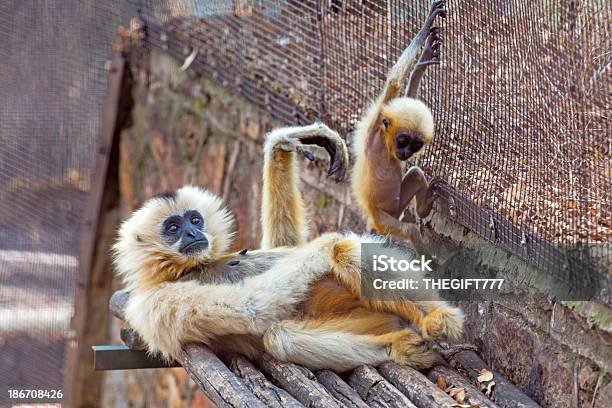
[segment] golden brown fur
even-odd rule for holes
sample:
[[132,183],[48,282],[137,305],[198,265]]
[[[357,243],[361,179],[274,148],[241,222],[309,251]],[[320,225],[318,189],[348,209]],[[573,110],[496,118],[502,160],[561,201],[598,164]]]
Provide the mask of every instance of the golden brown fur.
[[[264,350],[280,359],[303,364],[313,369],[326,368],[341,371],[363,364],[379,364],[390,359],[419,368],[430,366],[436,355],[426,347],[425,339],[448,337],[453,338],[460,334],[463,318],[461,311],[454,308],[431,307],[422,300],[438,300],[433,297],[409,299],[402,295],[384,302],[367,300],[362,296],[361,243],[382,243],[380,238],[350,234],[328,233],[308,242],[303,202],[297,186],[296,155],[303,148],[300,137],[314,134],[326,138],[346,155],[344,144],[338,145],[337,134],[320,124],[272,131],[267,137],[264,158],[264,196],[262,212],[263,249],[240,253],[228,253],[232,218],[216,198],[204,190],[188,187],[178,190],[174,198],[152,199],[123,224],[115,249],[116,266],[130,292],[130,297],[126,310],[126,320],[141,336],[151,352],[167,358],[176,358],[183,343],[195,341],[210,344],[215,350],[230,349],[254,358]],[[212,246],[194,255],[180,255],[159,238],[160,228],[165,217],[188,209],[198,210],[206,220],[204,231]],[[407,327],[408,322],[415,322],[421,334]],[[433,324],[427,316],[438,310],[436,320]]]

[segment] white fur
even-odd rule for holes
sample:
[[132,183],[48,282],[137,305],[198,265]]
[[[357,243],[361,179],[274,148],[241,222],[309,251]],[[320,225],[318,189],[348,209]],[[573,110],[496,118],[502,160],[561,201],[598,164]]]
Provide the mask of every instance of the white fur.
[[321,278],[332,268],[331,255],[335,242],[344,237],[339,234],[326,234],[291,252],[288,258],[259,275],[249,277],[237,284],[202,284],[196,281],[164,283],[144,290],[136,288],[131,292],[125,315],[127,323],[138,332],[147,344],[150,351],[159,354],[168,359],[177,357],[182,343],[192,341],[209,342],[213,337],[230,334],[249,334],[262,336],[272,323],[289,318],[298,304],[304,300],[312,283]]
[[374,341],[372,336],[330,330],[323,327],[313,328],[304,328],[302,323],[295,321],[284,321],[271,326],[264,336],[264,343],[268,352],[277,359],[283,361],[289,361],[303,365],[313,370],[322,369],[332,367],[338,371],[345,371],[363,364],[378,365],[389,360],[388,350],[383,343]]

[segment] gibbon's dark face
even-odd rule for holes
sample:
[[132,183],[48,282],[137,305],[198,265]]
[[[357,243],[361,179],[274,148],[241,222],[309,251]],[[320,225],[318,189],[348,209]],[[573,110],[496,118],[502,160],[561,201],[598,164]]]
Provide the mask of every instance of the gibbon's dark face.
[[424,140],[422,136],[418,133],[413,131],[404,131],[400,130],[395,139],[395,148],[396,154],[399,160],[404,161],[411,157],[416,153],[419,152],[424,145]]
[[162,230],[162,238],[171,246],[177,243],[179,252],[186,255],[193,254],[208,248],[209,243],[204,233],[204,221],[202,215],[196,210],[188,210],[182,215],[173,215],[164,220]]

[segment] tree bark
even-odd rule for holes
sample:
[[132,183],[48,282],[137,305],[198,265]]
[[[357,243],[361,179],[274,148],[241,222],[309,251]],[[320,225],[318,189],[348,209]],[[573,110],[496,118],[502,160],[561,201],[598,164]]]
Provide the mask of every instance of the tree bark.
[[540,406],[510,382],[503,377],[498,373],[490,369],[478,355],[472,351],[462,351],[451,357],[450,361],[456,365],[471,381],[475,382],[481,370],[485,369],[493,373],[493,380],[496,383],[492,391],[491,399],[500,407],[505,408],[539,408]]
[[241,355],[233,355],[230,360],[230,368],[245,384],[251,391],[257,397],[269,407],[282,408],[301,408],[304,406],[296,400],[288,393],[284,390],[272,384],[266,378],[250,361]]
[[305,368],[291,363],[278,362],[268,355],[263,355],[260,361],[261,366],[264,372],[300,402],[307,407],[326,408],[340,408],[341,404],[327,392],[325,388],[318,382],[312,372]]
[[347,407],[362,408],[367,408],[367,406],[361,398],[360,395],[335,373],[329,370],[322,370],[316,373],[317,380],[327,389],[327,391],[345,406]]
[[387,379],[412,401],[415,406],[419,408],[429,408],[450,407],[457,403],[443,391],[439,389],[436,385],[432,383],[420,372],[410,367],[400,365],[396,363],[389,362],[380,366],[379,370],[383,377]]
[[438,365],[427,371],[427,376],[433,383],[437,383],[438,378],[442,377],[447,387],[456,387],[465,389],[465,403],[473,406],[474,405],[484,408],[500,408],[495,403],[488,398],[477,388],[464,377],[453,369],[445,365]]
[[391,384],[387,381],[371,366],[363,365],[354,370],[349,379],[349,384],[354,388],[369,407],[388,408],[415,408],[415,405],[403,394]]

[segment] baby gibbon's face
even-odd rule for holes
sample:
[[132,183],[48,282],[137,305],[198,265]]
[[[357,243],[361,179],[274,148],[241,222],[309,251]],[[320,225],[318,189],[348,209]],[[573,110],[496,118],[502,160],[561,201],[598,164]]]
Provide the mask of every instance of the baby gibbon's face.
[[388,104],[383,107],[381,113],[381,129],[388,151],[398,160],[403,161],[408,159],[421,151],[423,147],[430,143],[433,137],[433,118],[429,110],[423,102],[412,98],[395,98]]

